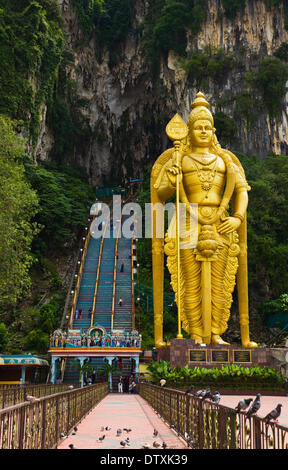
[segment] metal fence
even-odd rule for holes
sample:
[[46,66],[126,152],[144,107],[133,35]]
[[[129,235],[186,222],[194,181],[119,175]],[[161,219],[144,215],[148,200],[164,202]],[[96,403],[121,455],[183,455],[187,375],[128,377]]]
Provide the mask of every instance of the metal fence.
[[[24,397],[25,393],[39,398],[45,396],[50,395],[68,390],[70,384],[37,384],[35,385],[12,386],[6,385],[0,386],[0,408],[5,408],[16,404],[25,401]],[[73,388],[78,388],[81,384],[73,384]]]
[[27,402],[19,404],[0,410],[0,449],[50,449],[55,448],[62,435],[66,435],[92,408],[108,394],[108,383],[93,385],[88,387],[75,389],[43,397],[32,403]]
[[272,422],[267,425],[263,419],[256,416],[249,418],[242,412],[238,413],[232,408],[201,399],[177,390],[163,388],[151,384],[139,383],[137,387],[139,393],[154,409],[179,435],[185,439],[189,447],[196,449],[288,449],[288,428]]

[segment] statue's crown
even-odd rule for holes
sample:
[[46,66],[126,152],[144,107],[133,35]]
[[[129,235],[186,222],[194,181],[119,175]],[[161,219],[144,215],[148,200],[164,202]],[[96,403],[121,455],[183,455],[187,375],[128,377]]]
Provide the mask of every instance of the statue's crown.
[[196,95],[196,98],[191,105],[191,109],[193,109],[200,106],[205,106],[203,107],[209,108],[210,105],[209,104],[205,98],[205,96],[202,92],[198,92]]
[[192,103],[191,105],[191,109],[192,109],[187,122],[188,126],[193,124],[196,120],[206,120],[206,119],[210,121],[213,126],[214,122],[213,117],[211,113],[208,109],[210,105],[209,104],[205,98],[205,96],[202,92],[198,92],[195,99]]

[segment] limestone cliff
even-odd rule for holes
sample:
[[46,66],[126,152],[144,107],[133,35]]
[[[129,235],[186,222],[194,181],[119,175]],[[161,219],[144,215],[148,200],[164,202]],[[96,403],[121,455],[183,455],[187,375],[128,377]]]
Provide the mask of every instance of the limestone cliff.
[[[143,56],[138,31],[148,10],[148,2],[144,0],[134,0],[133,32],[127,36],[124,46],[124,53],[117,65],[111,68],[109,64],[108,53],[104,54],[104,60],[99,61],[94,39],[85,43],[72,0],[58,0],[64,20],[68,43],[74,53],[74,65],[70,67],[70,75],[77,81],[79,97],[85,98],[86,104],[82,111],[88,119],[92,130],[85,147],[75,147],[73,152],[67,156],[69,163],[86,166],[93,185],[105,181],[118,182],[129,177],[142,174],[144,166],[154,161],[159,153],[169,145],[165,132],[165,126],[176,111],[186,120],[188,116],[191,102],[198,90],[181,67],[175,54],[171,50],[166,59],[161,59],[159,74],[155,77]],[[282,5],[267,9],[263,0],[247,0],[244,12],[238,12],[234,20],[230,20],[224,15],[220,15],[222,7],[220,0],[208,0],[208,13],[199,33],[193,36],[188,30],[187,37],[187,51],[203,51],[206,46],[221,49],[227,53],[233,54],[236,59],[236,66],[231,68],[220,83],[208,77],[203,90],[206,94],[213,112],[217,110],[223,111],[227,116],[235,117],[235,103],[234,94],[247,90],[246,76],[267,56],[272,56],[282,43],[288,43],[288,31],[284,28],[285,18]],[[256,109],[256,118],[248,125],[244,115],[237,118],[237,132],[228,147],[232,150],[237,150],[249,155],[256,154],[262,159],[270,152],[286,154],[288,147],[287,121],[288,87],[287,82],[287,95],[282,101],[282,109],[278,116],[271,118],[265,108]],[[45,122],[45,108],[37,152],[38,158],[49,158],[49,152],[53,145],[53,137]]]

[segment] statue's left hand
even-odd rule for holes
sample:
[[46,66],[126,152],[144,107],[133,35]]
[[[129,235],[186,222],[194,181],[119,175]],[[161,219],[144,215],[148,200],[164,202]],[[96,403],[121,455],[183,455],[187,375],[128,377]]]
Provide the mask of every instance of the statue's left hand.
[[238,229],[241,223],[241,221],[239,218],[233,217],[227,217],[224,221],[224,222],[220,224],[217,228],[218,233],[230,233]]

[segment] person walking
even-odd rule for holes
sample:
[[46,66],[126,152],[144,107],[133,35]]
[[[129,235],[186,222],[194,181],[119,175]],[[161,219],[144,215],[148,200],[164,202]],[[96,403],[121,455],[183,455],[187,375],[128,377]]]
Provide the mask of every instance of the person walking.
[[120,270],[120,272],[124,272],[124,263],[122,262]]
[[120,307],[122,306],[122,302],[123,302],[122,298],[120,296],[119,301],[118,303]]
[[79,316],[79,312],[77,308],[75,312],[75,320],[77,320]]
[[118,386],[118,393],[123,393],[123,380],[122,376],[119,377]]

